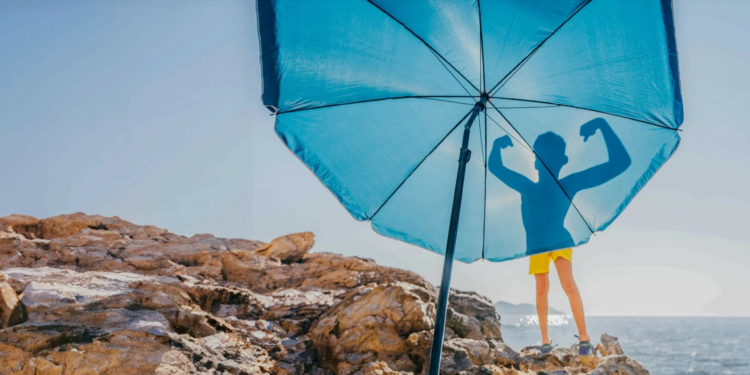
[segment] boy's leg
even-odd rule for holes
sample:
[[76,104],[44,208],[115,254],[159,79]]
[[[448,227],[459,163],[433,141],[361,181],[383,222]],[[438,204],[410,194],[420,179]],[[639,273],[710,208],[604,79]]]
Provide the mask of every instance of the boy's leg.
[[536,306],[542,337],[542,344],[550,344],[551,342],[548,335],[548,309],[549,273],[542,273],[540,274],[535,274],[536,284]]
[[554,261],[560,280],[561,285],[569,299],[572,312],[579,332],[580,341],[589,341],[589,337],[586,328],[583,305],[579,292],[572,273],[572,264],[569,260],[562,257],[557,257]]

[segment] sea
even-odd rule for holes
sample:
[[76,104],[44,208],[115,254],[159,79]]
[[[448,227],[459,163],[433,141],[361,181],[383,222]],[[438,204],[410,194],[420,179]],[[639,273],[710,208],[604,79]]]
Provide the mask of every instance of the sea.
[[[750,375],[750,318],[680,317],[620,317],[586,316],[589,335],[593,344],[597,344],[602,333],[607,333],[618,338],[625,354],[639,362],[654,375]],[[505,342],[512,348],[518,351],[524,347],[541,344],[537,318],[534,314],[524,316],[502,316],[502,335]],[[573,318],[565,315],[551,315],[549,319],[549,330],[552,343],[562,347],[569,347],[578,341],[574,336],[577,332]]]

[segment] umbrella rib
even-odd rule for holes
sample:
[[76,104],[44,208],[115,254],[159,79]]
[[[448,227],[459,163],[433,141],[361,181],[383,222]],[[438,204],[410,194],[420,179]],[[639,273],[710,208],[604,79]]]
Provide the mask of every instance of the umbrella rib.
[[501,125],[494,119],[490,116],[487,117],[494,123],[504,132],[529,151],[533,153],[533,150],[527,145],[525,141],[521,141],[517,139],[514,135],[509,132]]
[[443,66],[462,88],[467,94],[471,96],[471,94],[469,91],[457,77],[453,73],[438,56],[434,51],[430,50],[430,51]]
[[[602,111],[581,107],[570,105],[541,101],[525,99],[510,98],[502,97],[491,97],[494,99],[509,100],[542,104],[552,105],[588,111],[612,116],[621,118],[654,126],[674,131],[678,131],[679,129],[674,128],[663,125],[658,124],[647,121],[637,119],[630,117]],[[521,108],[532,108],[530,107],[518,107]]]
[[482,23],[481,6],[481,1],[477,0],[477,5],[479,22],[480,40],[480,58],[481,56],[480,65],[481,79],[480,83],[482,90],[486,89],[486,85],[484,61],[483,35]]
[[404,184],[413,174],[426,160],[453,132],[471,113],[475,109],[472,106],[472,109],[464,115],[461,119],[434,147],[412,170],[387,198],[369,218],[371,221],[387,203]]
[[[305,111],[328,108],[333,107],[350,105],[381,101],[387,100],[410,99],[426,99],[447,98],[474,98],[479,96],[465,96],[460,95],[446,96],[437,95],[423,96],[415,96],[410,96],[388,97],[382,98],[370,99],[352,102],[330,104],[316,107],[294,109],[286,111],[281,111],[274,113],[277,115]],[[462,104],[469,104],[467,103],[459,103]]]
[[500,109],[530,109],[549,108],[556,108],[561,106],[559,105],[546,105],[542,106],[524,106],[504,107],[497,107]]
[[452,68],[467,82],[476,90],[481,91],[456,68],[439,53],[428,43],[421,37],[408,27],[402,22],[386,11],[378,5],[371,0],[365,0],[374,6],[403,27],[415,37],[421,41],[425,46],[434,52],[437,56],[448,64]]
[[593,0],[589,0],[582,5],[562,23],[550,34],[510,71],[490,90],[488,92],[492,92],[502,83],[512,75],[516,71],[528,61],[528,59],[536,53],[550,38],[582,10],[586,6]]
[[590,231],[593,235],[595,233],[578,208],[574,203],[572,199],[562,186],[558,179],[554,175],[546,164],[537,153],[533,149],[520,132],[513,125],[497,107],[489,99],[488,101],[492,106],[521,138],[531,150],[550,175],[555,182],[568,199],[571,204],[579,215]]
[[464,105],[473,106],[476,104],[474,103],[467,103],[449,100],[442,99],[431,97],[425,97],[423,98],[419,98],[421,99],[437,101],[459,104]]

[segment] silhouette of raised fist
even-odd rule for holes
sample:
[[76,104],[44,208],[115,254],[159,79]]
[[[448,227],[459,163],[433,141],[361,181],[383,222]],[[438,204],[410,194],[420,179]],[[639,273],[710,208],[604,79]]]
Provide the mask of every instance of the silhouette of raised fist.
[[596,131],[602,127],[608,125],[606,121],[601,118],[597,118],[582,125],[580,129],[580,134],[584,139],[585,143],[589,137],[595,135]]
[[508,147],[513,147],[513,144],[510,137],[506,135],[496,139],[494,142],[493,147],[499,147],[500,149],[504,149]]

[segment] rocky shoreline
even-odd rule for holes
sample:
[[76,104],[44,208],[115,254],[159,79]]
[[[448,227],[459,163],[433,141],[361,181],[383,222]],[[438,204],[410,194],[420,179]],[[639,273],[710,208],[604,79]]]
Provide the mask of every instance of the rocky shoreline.
[[[139,226],[115,217],[91,216],[80,213],[41,219],[18,215],[0,218],[0,374],[237,374],[392,375],[425,374],[434,323],[436,288],[415,273],[377,265],[371,260],[328,253],[310,253],[314,241],[312,233],[291,234],[267,243],[241,239],[224,239],[205,234],[185,237],[151,226]],[[502,342],[501,320],[490,300],[476,293],[451,290],[441,375],[515,374],[649,374],[640,364],[624,355],[615,337],[604,335],[599,346],[600,358],[580,358],[570,349],[556,348],[551,356],[540,358],[536,346],[515,351]]]

